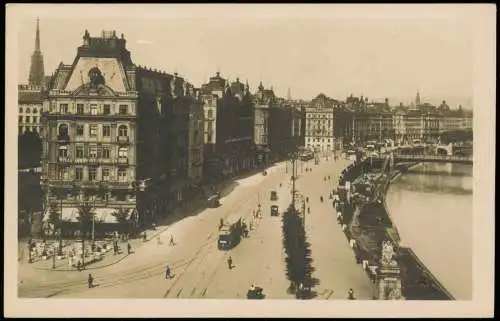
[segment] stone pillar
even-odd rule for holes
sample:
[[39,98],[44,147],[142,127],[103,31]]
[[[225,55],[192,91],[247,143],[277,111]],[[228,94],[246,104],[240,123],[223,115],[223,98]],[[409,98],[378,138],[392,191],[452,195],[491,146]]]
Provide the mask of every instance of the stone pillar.
[[378,300],[404,300],[401,289],[402,287],[401,285],[400,268],[397,262],[393,258],[394,251],[392,243],[389,241],[384,241],[382,247],[382,254],[381,261],[379,269],[378,286]]

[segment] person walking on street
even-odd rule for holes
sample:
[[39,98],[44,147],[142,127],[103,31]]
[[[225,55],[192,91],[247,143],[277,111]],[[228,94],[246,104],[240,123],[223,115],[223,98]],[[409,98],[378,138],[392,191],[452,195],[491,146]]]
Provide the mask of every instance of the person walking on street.
[[88,288],[93,288],[94,284],[93,286],[93,280],[94,280],[91,274],[89,272],[88,279]]
[[170,242],[168,243],[172,246],[175,245],[174,238],[172,234],[170,237]]
[[229,256],[227,260],[228,265],[228,269],[231,270],[233,266],[232,264],[233,262],[231,256]]
[[128,241],[127,246],[127,250],[128,254],[131,254],[131,245]]
[[143,242],[146,242],[147,240],[146,232],[144,232],[143,237]]
[[354,293],[352,288],[350,288],[348,294],[348,300],[355,300]]
[[165,273],[165,279],[169,279],[172,278],[171,271],[171,269],[169,265],[167,263]]

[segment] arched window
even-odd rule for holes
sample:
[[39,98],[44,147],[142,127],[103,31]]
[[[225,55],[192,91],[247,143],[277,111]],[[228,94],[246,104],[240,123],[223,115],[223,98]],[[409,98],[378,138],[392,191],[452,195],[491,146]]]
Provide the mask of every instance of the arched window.
[[37,113],[37,109],[35,109],[37,108],[33,109],[33,113]]
[[26,111],[26,113],[30,113],[30,108],[27,108]]
[[59,127],[58,134],[59,132],[59,136],[68,136],[68,125],[66,124],[61,124]]
[[123,125],[120,125],[118,128],[118,135],[121,136],[128,136],[128,131],[127,126]]
[[21,108],[23,107],[19,108],[19,113],[23,113],[23,108]]

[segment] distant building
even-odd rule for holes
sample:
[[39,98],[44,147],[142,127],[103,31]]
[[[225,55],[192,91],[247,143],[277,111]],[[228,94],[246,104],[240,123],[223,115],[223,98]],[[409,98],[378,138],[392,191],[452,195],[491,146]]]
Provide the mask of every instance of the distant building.
[[31,64],[29,78],[29,85],[38,87],[42,87],[44,85],[45,79],[44,66],[43,55],[41,51],[40,44],[39,18],[37,20],[37,24],[35,40],[35,49],[31,57]]
[[35,38],[35,48],[31,58],[30,71],[28,79],[28,84],[18,84],[18,128],[19,134],[29,131],[39,133],[43,129],[40,124],[40,120],[42,113],[44,89],[50,78],[50,76],[45,76],[44,71],[44,66],[43,55],[40,46],[40,39],[39,20],[37,19],[36,33]]
[[308,148],[317,152],[325,152],[334,151],[336,144],[336,139],[334,135],[334,106],[331,100],[323,94],[320,94],[312,100],[310,107],[306,107],[306,122],[305,145]]
[[82,46],[78,47],[77,54],[72,64],[60,64],[48,85],[42,120],[43,132],[42,175],[46,193],[46,202],[61,202],[63,209],[63,219],[75,220],[78,206],[83,202],[91,202],[95,208],[96,218],[104,222],[115,222],[112,212],[119,208],[128,209],[131,217],[140,225],[150,225],[158,215],[165,215],[169,208],[184,199],[184,195],[191,187],[188,180],[189,118],[190,107],[198,103],[192,86],[181,77],[135,65],[132,61],[123,34],[119,38],[114,31],[104,31],[100,37],[93,37],[85,30]]
[[42,88],[38,86],[22,85],[18,85],[18,123],[19,135],[29,131],[39,133],[43,130],[40,124],[40,120],[43,110],[43,97]]
[[239,172],[252,168],[254,164],[253,123],[253,103],[248,84],[244,85],[238,79],[233,83],[221,77],[218,71],[215,76],[209,78],[209,82],[200,87],[200,98],[203,104],[205,116],[204,123],[204,138],[205,142],[204,153],[204,175],[206,181],[215,182],[225,177],[229,177]]
[[265,89],[261,81],[257,91],[254,95],[254,121],[253,140],[256,150],[257,164],[262,165],[269,163],[269,155],[271,151],[269,144],[270,144],[269,134],[270,126],[270,111],[276,103],[276,97],[273,90]]

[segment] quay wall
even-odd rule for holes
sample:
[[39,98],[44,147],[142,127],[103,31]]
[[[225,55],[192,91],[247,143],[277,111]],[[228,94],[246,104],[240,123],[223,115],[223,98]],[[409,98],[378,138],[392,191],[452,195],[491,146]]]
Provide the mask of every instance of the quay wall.
[[[391,227],[381,226],[379,228],[380,232],[386,235],[386,239],[390,239],[394,243],[397,250],[395,258],[398,262],[402,270],[401,278],[404,296],[408,300],[455,300],[451,293],[447,290],[417,256],[412,249],[401,244],[401,240],[391,217],[385,198],[391,182],[398,178],[402,174],[400,166],[398,169],[390,171],[383,181],[377,187],[382,197],[382,209],[386,217],[386,221],[390,222]],[[342,176],[339,180],[339,187],[345,186],[347,180],[352,183],[364,173],[373,173],[380,172],[382,161],[373,162],[373,160],[364,159],[349,166],[342,172]],[[403,167],[410,168],[420,166],[421,163],[405,163]],[[378,253],[370,253],[369,257],[377,257]]]

